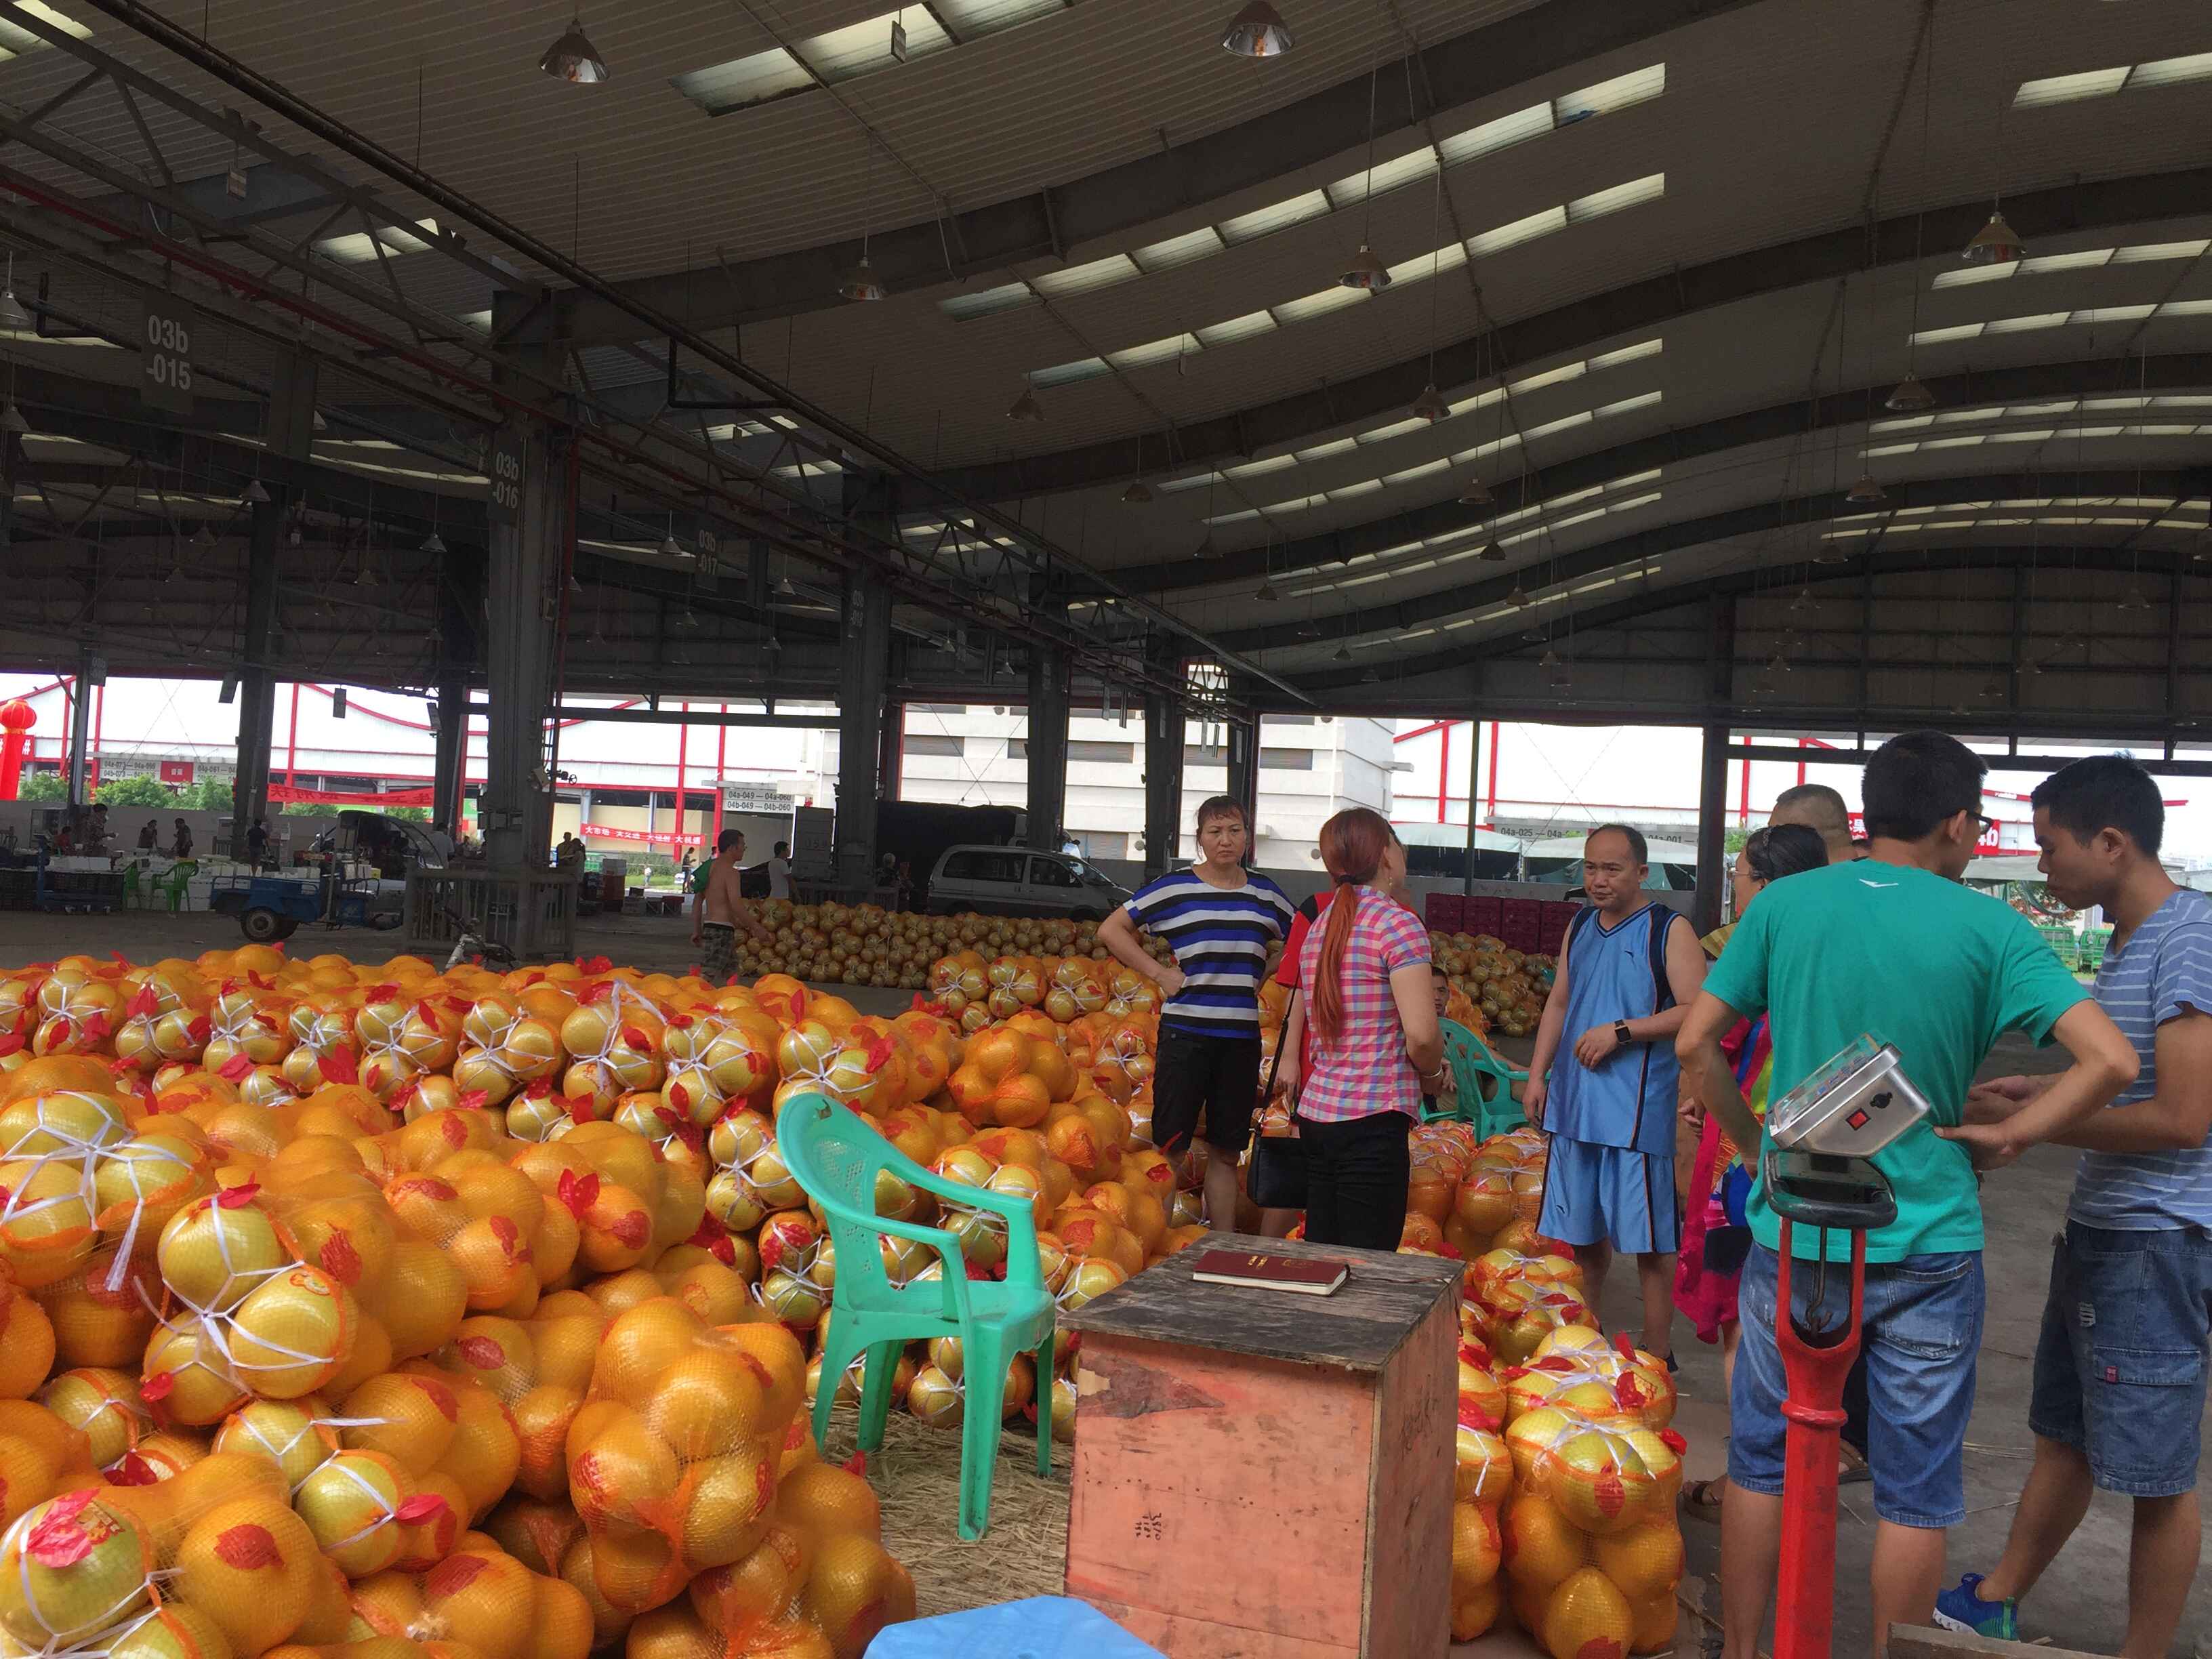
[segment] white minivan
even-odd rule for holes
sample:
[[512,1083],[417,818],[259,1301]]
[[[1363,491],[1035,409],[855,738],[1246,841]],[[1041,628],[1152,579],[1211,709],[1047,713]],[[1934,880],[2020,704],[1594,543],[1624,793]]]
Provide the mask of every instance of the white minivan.
[[1079,921],[1099,921],[1129,896],[1127,890],[1105,878],[1077,855],[995,845],[966,845],[950,848],[941,855],[928,882],[926,908],[929,915],[951,915],[962,912],[1071,918]]

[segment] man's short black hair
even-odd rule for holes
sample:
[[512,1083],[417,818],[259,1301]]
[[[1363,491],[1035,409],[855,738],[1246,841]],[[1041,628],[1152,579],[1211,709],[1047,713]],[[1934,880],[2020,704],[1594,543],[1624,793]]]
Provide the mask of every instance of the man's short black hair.
[[734,828],[725,828],[717,837],[716,850],[718,854],[725,853],[743,843],[744,840],[743,832]]
[[1449,980],[1449,973],[1443,966],[1432,961],[1431,966],[1432,978],[1438,980]]
[[772,853],[774,856],[781,858],[788,856],[789,849],[787,842],[778,841],[773,844]]
[[2072,763],[2045,779],[2031,794],[2032,807],[2048,811],[2051,823],[2083,842],[2107,827],[2125,834],[2145,854],[2156,855],[2161,846],[2164,813],[2162,798],[2156,781],[2142,766],[2128,757],[2115,754],[2087,757]]
[[1943,822],[1962,811],[1978,813],[1986,763],[1953,736],[1935,730],[1905,733],[1883,744],[1864,767],[1862,781],[1864,824],[1869,836],[1916,842],[1929,835]]
[[1634,862],[1640,865],[1648,864],[1648,843],[1644,833],[1632,826],[1616,823],[1607,823],[1595,827],[1586,835],[1585,844],[1600,834],[1609,831],[1620,834],[1625,837],[1630,848]]

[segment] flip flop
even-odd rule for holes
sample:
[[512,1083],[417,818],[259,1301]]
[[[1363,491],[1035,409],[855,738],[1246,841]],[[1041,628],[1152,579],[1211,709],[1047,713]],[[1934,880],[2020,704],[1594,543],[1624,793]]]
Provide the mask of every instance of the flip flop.
[[1682,1489],[1679,1507],[1683,1518],[1709,1524],[1717,1524],[1722,1516],[1725,1482],[1719,1480],[1699,1480],[1690,1483]]

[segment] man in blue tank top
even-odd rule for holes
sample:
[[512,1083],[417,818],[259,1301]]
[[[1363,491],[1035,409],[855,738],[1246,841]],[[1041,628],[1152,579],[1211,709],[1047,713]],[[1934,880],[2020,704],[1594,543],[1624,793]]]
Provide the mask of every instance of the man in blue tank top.
[[1636,1256],[1644,1319],[1639,1342],[1649,1352],[1671,1358],[1672,1290],[1680,1224],[1674,1170],[1679,1072],[1674,1036],[1703,982],[1705,959],[1688,919],[1646,898],[1647,845],[1635,828],[1607,823],[1591,831],[1585,842],[1583,877],[1590,907],[1577,915],[1561,951],[1555,988],[1540,1024],[1523,1101],[1528,1117],[1551,1136],[1540,1232],[1571,1245],[1583,1268],[1588,1303],[1598,1319],[1603,1280],[1615,1249]]

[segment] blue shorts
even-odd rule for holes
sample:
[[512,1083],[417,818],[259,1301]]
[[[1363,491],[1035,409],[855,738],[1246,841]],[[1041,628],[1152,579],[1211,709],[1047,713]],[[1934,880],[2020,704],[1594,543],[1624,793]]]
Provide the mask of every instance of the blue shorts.
[[1669,1253],[1679,1247],[1680,1229],[1673,1158],[1550,1135],[1544,1198],[1538,1225],[1540,1234],[1575,1246],[1608,1242],[1619,1251],[1636,1254]]
[[[1972,1404],[1985,1295],[1981,1255],[1976,1252],[1923,1255],[1867,1267],[1861,1342],[1869,1395],[1867,1454],[1877,1516],[1894,1524],[1935,1530],[1958,1524],[1966,1516],[1962,1450]],[[1786,1377],[1776,1337],[1778,1256],[1774,1251],[1755,1243],[1746,1261],[1738,1289],[1741,1336],[1730,1400],[1729,1480],[1750,1492],[1778,1496],[1784,1490]],[[1832,1311],[1849,1308],[1849,1268],[1831,1267],[1825,1306]],[[1793,1301],[1801,1315],[1810,1299],[1815,1265],[1802,1260],[1793,1264]]]
[[2055,1243],[2051,1282],[2035,1360],[2029,1419],[2033,1433],[2083,1453],[2098,1488],[2132,1497],[2166,1497],[2187,1492],[2196,1486],[2207,1384],[2208,1333],[2212,1333],[2212,1235],[2197,1227],[2142,1231],[2102,1230],[2071,1222]]

